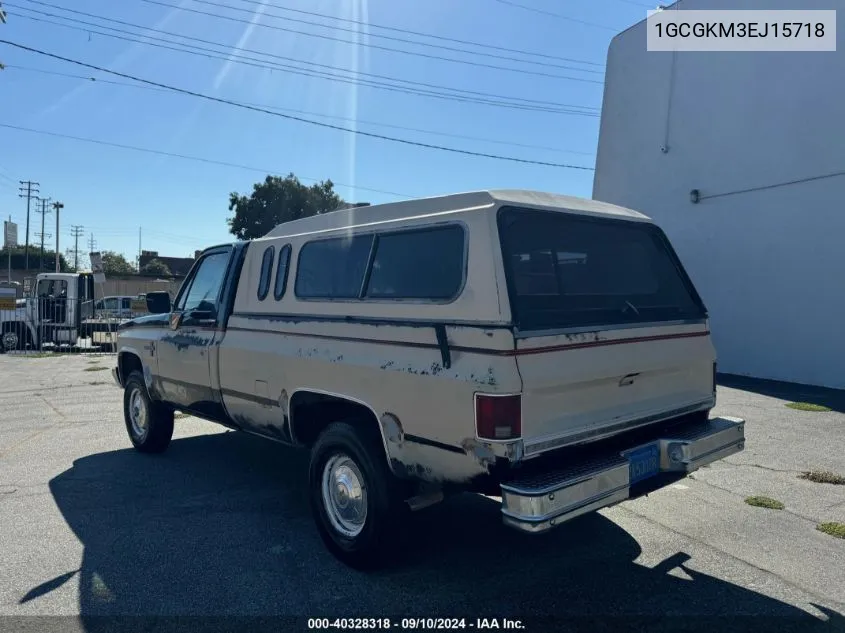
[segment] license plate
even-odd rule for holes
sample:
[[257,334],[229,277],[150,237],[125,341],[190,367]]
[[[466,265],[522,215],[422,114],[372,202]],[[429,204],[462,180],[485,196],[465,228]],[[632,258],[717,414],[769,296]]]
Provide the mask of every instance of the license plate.
[[636,450],[628,454],[629,464],[629,473],[630,485],[651,477],[659,473],[660,469],[660,463],[659,448],[655,445],[651,445]]

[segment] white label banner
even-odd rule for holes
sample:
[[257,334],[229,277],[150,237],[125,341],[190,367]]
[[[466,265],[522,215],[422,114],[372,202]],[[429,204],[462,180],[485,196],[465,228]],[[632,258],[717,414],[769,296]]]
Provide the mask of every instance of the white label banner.
[[836,10],[683,10],[667,9],[647,13],[647,51],[711,52],[743,52],[766,51],[799,52],[836,52]]

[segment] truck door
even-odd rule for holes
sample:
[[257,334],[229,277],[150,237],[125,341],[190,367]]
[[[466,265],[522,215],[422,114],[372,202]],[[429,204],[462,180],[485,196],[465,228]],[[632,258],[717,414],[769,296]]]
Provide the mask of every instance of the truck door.
[[179,292],[170,319],[170,329],[157,344],[157,352],[160,387],[164,400],[179,408],[190,409],[216,418],[222,410],[220,395],[212,388],[210,355],[217,337],[222,335],[222,331],[218,326],[218,317],[221,313],[221,294],[232,253],[231,246],[206,252],[195,265]]

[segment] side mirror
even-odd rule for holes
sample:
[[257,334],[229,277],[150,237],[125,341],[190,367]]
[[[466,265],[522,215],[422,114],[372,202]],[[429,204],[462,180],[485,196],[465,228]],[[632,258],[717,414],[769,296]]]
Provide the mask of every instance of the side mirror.
[[148,311],[152,314],[162,314],[171,312],[171,302],[169,293],[165,291],[161,291],[159,292],[151,292],[146,294],[146,303]]

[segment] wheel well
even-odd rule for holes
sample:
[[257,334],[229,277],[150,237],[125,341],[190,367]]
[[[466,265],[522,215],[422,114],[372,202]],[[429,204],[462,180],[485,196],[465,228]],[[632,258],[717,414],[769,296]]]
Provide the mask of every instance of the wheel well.
[[118,360],[118,365],[121,377],[124,382],[130,373],[137,370],[143,373],[143,367],[139,357],[129,352],[120,352]]
[[347,421],[359,424],[366,432],[375,433],[381,446],[382,436],[378,419],[370,408],[360,403],[337,396],[308,391],[297,391],[291,398],[289,407],[290,423],[293,436],[298,443],[306,447],[312,446],[324,429],[334,422]]

